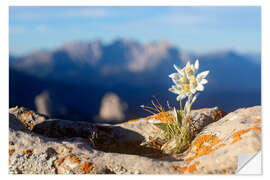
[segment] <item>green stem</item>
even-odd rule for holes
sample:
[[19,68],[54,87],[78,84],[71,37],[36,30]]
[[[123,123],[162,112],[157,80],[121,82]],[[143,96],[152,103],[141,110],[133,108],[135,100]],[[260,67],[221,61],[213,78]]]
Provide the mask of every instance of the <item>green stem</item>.
[[180,100],[180,112],[181,118],[183,121],[183,111],[182,104],[182,100]]

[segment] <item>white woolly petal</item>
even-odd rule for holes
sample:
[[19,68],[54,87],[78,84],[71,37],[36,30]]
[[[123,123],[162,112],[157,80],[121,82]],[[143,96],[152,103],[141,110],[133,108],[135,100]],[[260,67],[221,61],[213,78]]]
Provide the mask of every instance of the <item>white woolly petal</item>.
[[181,91],[174,86],[173,87],[168,89],[170,91],[176,94],[181,94]]
[[190,67],[193,72],[195,71],[194,65],[192,63]]
[[175,89],[171,88],[168,89],[168,90],[173,93],[177,94],[179,93],[176,93]]
[[180,68],[176,65],[175,64],[173,65],[174,67],[178,72],[178,73],[182,74],[183,73],[181,68]]
[[195,88],[199,91],[203,91],[204,90],[204,86],[202,84],[198,84],[197,88]]
[[177,96],[176,100],[177,98],[177,102],[178,101],[182,100],[181,99],[180,95],[178,96]]
[[186,68],[189,67],[190,67],[190,62],[188,61],[184,68],[183,67],[184,71],[185,75],[186,74],[185,71]]
[[195,94],[196,93],[196,89],[193,88],[190,90],[192,94]]
[[195,63],[195,67],[196,73],[198,71],[199,67],[199,60],[197,59]]
[[173,73],[169,75],[170,78],[179,79],[180,77],[179,73]]
[[175,83],[173,84],[178,84],[178,81],[176,79],[172,78],[172,81]]
[[177,101],[179,101],[185,98],[187,96],[182,94],[178,96],[177,97]]
[[207,84],[209,82],[205,79],[203,79],[199,82],[202,84]]
[[206,71],[202,72],[199,74],[197,76],[198,79],[203,79],[208,75],[210,71]]
[[177,84],[177,87],[182,87],[182,82],[178,79],[176,79],[172,78],[172,82],[173,81],[176,86]]
[[191,76],[195,76],[195,72],[193,70],[188,74],[186,74],[186,76],[189,80]]
[[178,73],[182,76],[185,76],[185,73],[183,69],[182,69],[180,73]]

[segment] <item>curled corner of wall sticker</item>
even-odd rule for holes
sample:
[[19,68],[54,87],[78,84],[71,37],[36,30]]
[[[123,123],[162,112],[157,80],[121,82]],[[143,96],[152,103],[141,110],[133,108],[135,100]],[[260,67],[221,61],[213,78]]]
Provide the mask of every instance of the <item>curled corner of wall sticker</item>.
[[238,158],[238,167],[236,173],[236,174],[243,175],[262,175],[262,155],[261,151],[255,153],[245,154],[239,153]]

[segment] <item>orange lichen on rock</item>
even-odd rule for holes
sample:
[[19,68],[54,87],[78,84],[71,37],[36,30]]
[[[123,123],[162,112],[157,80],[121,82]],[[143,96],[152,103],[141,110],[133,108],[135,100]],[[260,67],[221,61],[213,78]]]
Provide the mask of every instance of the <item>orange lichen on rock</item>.
[[177,170],[175,169],[179,166],[171,166],[169,169],[172,171]]
[[262,121],[263,120],[259,119],[255,122],[257,123],[261,123]]
[[69,158],[67,157],[71,158],[72,162],[76,164],[79,164],[80,163],[79,158],[75,155],[70,153],[70,154],[67,155],[62,157],[62,160],[61,158],[59,159],[60,163],[66,158]]
[[32,155],[33,154],[33,150],[29,149],[27,150],[25,150],[21,153],[24,155]]
[[200,156],[201,156],[212,153],[213,152],[219,148],[225,145],[226,144],[221,144],[217,145],[220,141],[220,139],[214,135],[206,134],[207,135],[202,135],[197,138],[192,144],[189,150],[190,153],[192,153],[192,151],[195,147],[195,151],[193,156],[185,159],[185,161],[190,161]]
[[27,111],[24,113],[28,116],[32,115],[31,112]]
[[32,124],[28,124],[25,119],[20,119],[20,120],[25,127],[32,131],[34,127],[34,125]]
[[[139,120],[141,119],[136,119],[134,120],[130,120],[123,123],[124,124],[126,124],[138,121]],[[149,117],[145,118],[148,120],[147,118]]]
[[91,163],[87,162],[82,162],[81,166],[81,170],[86,174],[90,172],[93,168],[93,165]]
[[178,172],[182,174],[185,173],[193,173],[196,169],[196,168],[199,163],[199,161],[194,162],[196,163],[189,165],[191,166],[186,166],[182,167],[178,166],[174,166],[170,167],[170,170],[175,171],[173,170],[178,170]]
[[73,155],[72,158],[72,162],[75,164],[79,164],[80,162],[77,156]]
[[215,114],[212,116],[212,120],[215,121],[219,120],[220,119],[226,115],[227,115],[227,113],[221,110],[219,110],[213,113]]
[[196,162],[188,167],[187,170],[188,173],[193,173],[196,169],[196,168],[199,163],[199,161],[196,161]]
[[66,157],[67,156],[64,156],[55,161],[54,165],[57,167],[58,166],[63,162]]
[[27,127],[27,124],[25,119],[21,119],[22,124],[26,127]]
[[[171,110],[166,112],[161,112],[147,117],[145,118],[144,119],[145,120],[152,120],[150,119],[158,120],[164,123],[172,123],[175,117],[173,116],[171,112],[172,112]],[[134,122],[141,120],[143,119],[135,119],[136,120],[130,120],[126,122],[123,123],[126,124]]]
[[232,137],[233,137],[233,141],[232,144],[236,142],[240,141],[241,137],[241,135],[242,135],[252,130],[256,130],[260,132],[261,132],[261,127],[259,127],[255,125],[253,127],[245,129],[240,130],[234,133]]
[[147,117],[146,120],[155,119],[153,120],[158,120],[165,123],[171,123],[173,122],[175,118],[172,114],[173,113],[169,113],[172,111],[169,111],[165,112],[161,112],[157,114]]
[[72,158],[73,156],[73,154],[69,153],[71,154],[69,154],[64,157],[68,158],[66,157]]
[[9,152],[10,157],[15,151],[15,149],[10,149]]

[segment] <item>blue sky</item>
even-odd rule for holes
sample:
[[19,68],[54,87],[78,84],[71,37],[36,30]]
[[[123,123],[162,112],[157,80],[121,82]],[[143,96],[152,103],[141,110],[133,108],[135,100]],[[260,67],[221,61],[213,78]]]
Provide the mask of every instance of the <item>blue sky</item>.
[[145,43],[156,41],[168,41],[185,51],[200,53],[204,53],[225,50],[233,50],[244,53],[247,52],[261,52],[261,7],[235,6],[222,7],[193,6],[191,7],[10,7],[10,19],[9,23],[10,31],[10,53],[17,55],[26,54],[36,50],[45,49],[49,50],[60,46],[67,42],[74,41],[90,41],[99,39],[107,43],[119,38],[125,38]]

